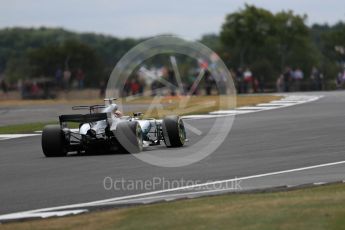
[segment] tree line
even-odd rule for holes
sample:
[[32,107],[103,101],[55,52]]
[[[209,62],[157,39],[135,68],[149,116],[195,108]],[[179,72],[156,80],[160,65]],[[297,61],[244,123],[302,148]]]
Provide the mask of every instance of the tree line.
[[335,25],[319,24],[315,24],[311,26],[306,25],[307,15],[300,15],[296,14],[292,11],[282,11],[277,13],[273,13],[267,10],[250,5],[245,5],[245,7],[237,12],[229,14],[226,17],[219,34],[208,34],[203,36],[200,41],[216,51],[226,63],[229,68],[235,69],[239,67],[245,68],[250,67],[256,77],[262,79],[270,85],[274,84],[276,80],[286,67],[301,68],[308,78],[311,74],[313,67],[317,67],[323,74],[326,81],[334,83],[338,73],[344,71],[345,55],[345,26],[344,22],[339,22]]
[[[284,11],[276,13],[250,5],[245,5],[243,9],[227,15],[219,34],[205,34],[199,41],[217,52],[229,68],[234,69],[241,67],[250,67],[254,74],[263,79],[268,84],[273,84],[286,66],[297,67],[302,69],[306,76],[310,74],[313,66],[317,66],[323,73],[326,80],[330,81],[334,79],[339,71],[343,68],[345,59],[345,25],[343,21],[333,25],[325,25],[315,24],[309,27],[306,22],[308,15],[299,15],[291,11]],[[0,30],[0,74],[5,75],[8,82],[15,82],[19,79],[31,79],[41,77],[54,78],[55,71],[59,68],[77,69],[82,68],[85,73],[85,85],[89,87],[97,87],[100,81],[106,80],[117,61],[131,48],[144,39],[120,39],[112,36],[90,33],[77,33],[58,28],[42,28],[37,29],[29,28],[8,28]]]
[[107,79],[115,63],[132,47],[141,41],[138,39],[119,39],[114,37],[91,33],[77,33],[65,30],[61,28],[46,28],[42,27],[37,29],[31,28],[8,28],[0,30],[0,72],[5,76],[7,81],[11,82],[15,82],[20,79],[31,79],[44,77],[47,78],[53,78],[57,69],[64,69],[68,68],[72,71],[81,68],[85,73],[85,85],[89,87],[97,87],[100,81]]

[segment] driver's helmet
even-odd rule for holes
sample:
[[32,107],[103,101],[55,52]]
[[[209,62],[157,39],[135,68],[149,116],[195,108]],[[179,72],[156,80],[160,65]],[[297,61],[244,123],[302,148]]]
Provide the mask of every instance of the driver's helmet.
[[113,110],[113,114],[117,117],[122,117],[123,115],[123,113],[119,110],[115,109],[117,110]]

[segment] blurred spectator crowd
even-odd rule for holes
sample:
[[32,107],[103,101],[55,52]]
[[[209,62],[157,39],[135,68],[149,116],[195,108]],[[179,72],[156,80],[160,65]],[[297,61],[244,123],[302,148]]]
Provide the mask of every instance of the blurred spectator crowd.
[[16,84],[9,84],[4,80],[4,76],[0,77],[0,81],[1,89],[5,97],[6,97],[9,91],[19,91],[22,99],[51,99],[56,97],[58,91],[63,91],[67,92],[72,89],[78,89],[80,90],[84,88],[84,83],[85,75],[84,71],[80,68],[73,71],[67,68],[63,70],[61,68],[57,68],[54,79],[49,77],[41,76],[36,78],[21,80],[23,79],[19,79]]
[[[244,68],[239,68],[235,71],[233,71],[234,80],[236,87],[238,93],[256,93],[268,91],[284,92],[305,91],[316,91],[325,90],[325,79],[324,75],[318,68],[314,66],[309,77],[306,77],[302,69],[298,67],[293,68],[286,66],[283,72],[278,76],[276,81],[275,90],[271,87],[265,87],[264,77],[256,77],[252,72],[249,67]],[[345,85],[345,69],[339,72],[335,79],[335,89],[343,89]]]
[[199,68],[191,70],[189,74],[185,76],[178,77],[174,70],[172,68],[166,67],[157,68],[153,67],[149,69],[143,66],[136,73],[132,75],[125,81],[122,93],[123,97],[135,95],[139,96],[143,95],[158,96],[192,95],[217,95],[226,94],[226,88],[225,83],[226,79],[222,78],[222,76],[213,76],[208,68]]
[[[187,95],[221,95],[227,93],[226,80],[222,75],[214,76],[208,64],[191,70],[190,69],[189,73],[180,77],[176,73],[173,68],[164,66],[159,68],[142,66],[125,81],[121,94],[123,97],[135,95],[136,96],[162,96]],[[285,92],[315,90],[325,90],[324,74],[316,67],[312,68],[310,76],[306,77],[302,69],[298,67],[294,68],[286,66],[281,74],[277,78],[275,88],[265,86],[264,77],[256,77],[249,67],[235,69],[235,71],[231,70],[237,93],[242,94],[248,93],[277,92]],[[44,99],[55,98],[58,91],[80,90],[84,89],[85,72],[80,68],[74,70],[57,68],[54,79],[43,77],[27,80],[19,80],[16,85],[10,85],[4,80],[4,76],[0,76],[0,83],[3,97],[4,99],[10,90],[19,90],[23,99]],[[334,84],[336,89],[343,89],[345,86],[345,69],[342,69],[335,78]],[[99,83],[99,93],[100,97],[105,97],[107,83],[102,79]]]

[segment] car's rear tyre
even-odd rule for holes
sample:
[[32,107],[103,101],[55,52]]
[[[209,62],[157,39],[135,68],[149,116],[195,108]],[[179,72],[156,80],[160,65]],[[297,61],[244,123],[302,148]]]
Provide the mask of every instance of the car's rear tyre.
[[164,118],[162,122],[162,129],[164,140],[165,143],[167,147],[180,147],[184,145],[186,138],[186,134],[184,124],[182,120],[179,116],[172,115]]
[[43,152],[46,157],[62,157],[67,155],[66,142],[65,138],[64,133],[59,125],[46,125],[43,130],[41,140],[42,148]]
[[143,149],[143,139],[141,127],[137,121],[126,121],[120,123],[116,126],[115,135],[116,138],[120,144],[122,148],[121,150],[123,150],[129,153],[138,153],[142,151]]

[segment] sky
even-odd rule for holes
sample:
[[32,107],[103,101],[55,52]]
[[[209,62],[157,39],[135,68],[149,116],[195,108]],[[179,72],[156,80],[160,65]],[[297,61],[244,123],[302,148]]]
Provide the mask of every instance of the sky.
[[293,10],[295,13],[308,15],[307,24],[322,23],[333,24],[341,20],[345,22],[345,0],[248,0],[244,1],[240,0],[60,0],[56,1],[50,0],[0,0],[0,28],[12,27],[16,26],[25,27],[60,27],[79,32],[93,32],[116,36],[122,38],[128,37],[139,38],[152,36],[162,34],[173,34],[190,39],[199,39],[203,34],[214,33],[219,33],[226,15],[243,8],[246,3],[267,9],[274,13],[284,10]]

